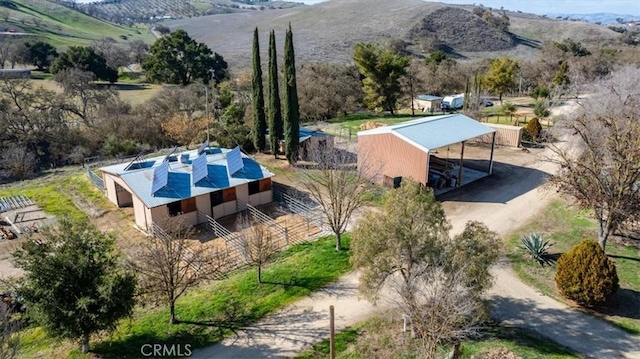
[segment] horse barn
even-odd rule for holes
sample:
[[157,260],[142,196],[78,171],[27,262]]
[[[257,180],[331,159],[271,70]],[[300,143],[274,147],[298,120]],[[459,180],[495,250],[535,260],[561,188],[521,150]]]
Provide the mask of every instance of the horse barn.
[[134,207],[135,224],[140,228],[149,231],[154,223],[159,223],[168,217],[179,217],[189,224],[194,225],[204,222],[207,216],[218,218],[236,213],[248,204],[254,206],[271,203],[273,198],[271,178],[275,175],[241,152],[238,146],[234,149],[209,148],[206,142],[199,149],[176,154],[172,151],[169,155],[151,158],[136,157],[133,161],[100,168],[107,197],[119,207]]
[[[493,157],[496,140],[496,130],[469,117],[459,114],[448,115],[427,117],[388,126],[358,132],[358,169],[365,175],[384,185],[397,187],[405,176],[427,186],[433,187],[437,195],[491,174],[493,169]],[[479,149],[487,159],[464,160],[465,144],[473,141],[490,143]],[[479,148],[473,147],[474,153]]]

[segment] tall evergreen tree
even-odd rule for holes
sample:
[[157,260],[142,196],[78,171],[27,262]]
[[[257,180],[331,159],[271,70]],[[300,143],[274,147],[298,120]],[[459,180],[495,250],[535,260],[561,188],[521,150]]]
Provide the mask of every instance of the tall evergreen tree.
[[279,145],[279,141],[283,136],[283,121],[282,116],[281,101],[279,92],[278,73],[277,59],[275,37],[273,29],[270,34],[269,43],[269,66],[268,70],[269,90],[269,98],[268,113],[270,140],[271,151],[277,159]]
[[265,148],[265,136],[267,127],[264,108],[264,99],[261,64],[260,57],[259,43],[258,28],[256,27],[254,32],[253,45],[253,72],[252,85],[253,123],[252,139],[255,148],[259,151],[263,152]]
[[299,144],[299,110],[297,92],[294,48],[292,35],[291,24],[289,24],[289,28],[286,33],[284,51],[284,72],[285,94],[284,98],[285,102],[284,109],[285,149],[287,160],[292,164],[296,164]]

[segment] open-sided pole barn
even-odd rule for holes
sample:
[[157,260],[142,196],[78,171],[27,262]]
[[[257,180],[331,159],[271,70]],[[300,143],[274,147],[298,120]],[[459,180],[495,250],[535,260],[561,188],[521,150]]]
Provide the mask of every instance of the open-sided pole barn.
[[[427,117],[398,124],[359,132],[358,137],[358,167],[360,171],[378,171],[378,173],[364,173],[369,177],[376,178],[376,182],[391,186],[397,186],[403,177],[412,179],[424,185],[434,187],[436,193],[463,185],[492,173],[496,130],[462,114]],[[485,172],[465,165],[464,153],[465,143],[476,138],[486,138],[490,136],[491,140],[490,145],[489,162]],[[460,158],[442,158],[438,149],[448,148],[461,143]]]

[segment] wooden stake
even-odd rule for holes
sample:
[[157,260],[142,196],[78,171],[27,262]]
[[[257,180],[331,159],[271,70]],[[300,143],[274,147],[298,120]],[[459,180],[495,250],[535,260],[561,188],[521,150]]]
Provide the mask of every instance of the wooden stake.
[[330,359],[335,359],[336,355],[335,350],[335,336],[334,315],[334,307],[332,304],[330,307]]

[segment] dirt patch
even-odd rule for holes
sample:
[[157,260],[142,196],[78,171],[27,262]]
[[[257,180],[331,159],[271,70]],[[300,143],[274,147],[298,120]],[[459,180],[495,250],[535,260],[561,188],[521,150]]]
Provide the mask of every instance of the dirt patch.
[[522,358],[518,356],[514,353],[508,349],[504,348],[495,348],[488,351],[479,358],[482,359],[520,359]]

